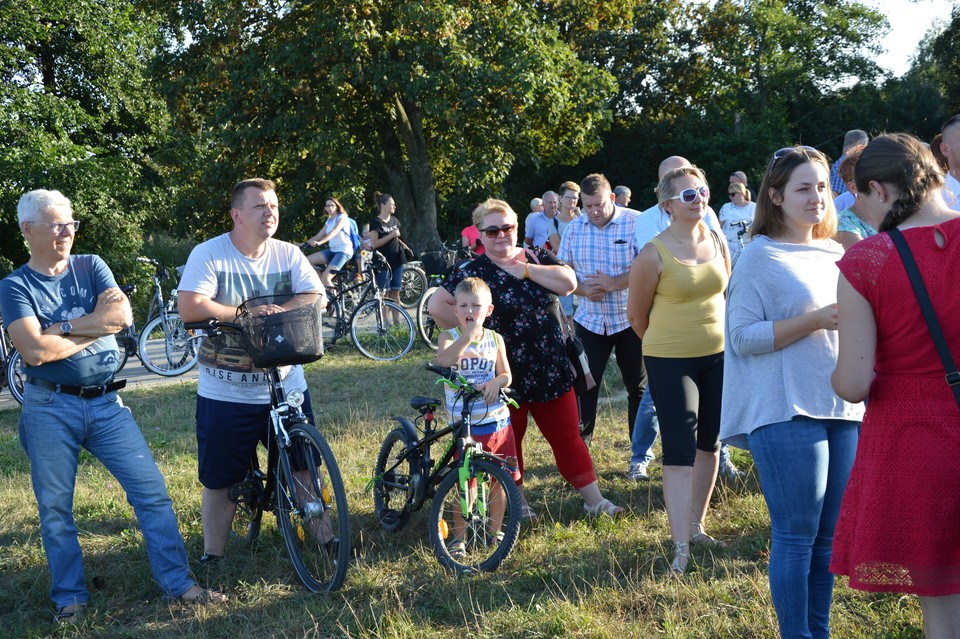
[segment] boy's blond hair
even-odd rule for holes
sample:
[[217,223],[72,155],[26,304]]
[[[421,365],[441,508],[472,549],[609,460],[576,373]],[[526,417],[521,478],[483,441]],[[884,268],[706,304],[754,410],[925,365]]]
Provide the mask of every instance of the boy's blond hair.
[[455,289],[454,294],[455,300],[460,294],[469,295],[475,295],[483,297],[488,303],[492,302],[492,294],[490,289],[486,282],[477,277],[468,277],[461,281]]

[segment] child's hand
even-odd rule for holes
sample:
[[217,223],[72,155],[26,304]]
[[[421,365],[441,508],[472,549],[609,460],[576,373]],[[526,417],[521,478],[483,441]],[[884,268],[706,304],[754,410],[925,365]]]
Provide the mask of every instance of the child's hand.
[[499,397],[499,391],[504,385],[506,381],[499,376],[485,383],[476,387],[483,390],[483,396],[485,403],[492,404],[498,401]]
[[483,324],[471,318],[465,322],[465,326],[462,328],[462,332],[466,335],[471,342],[479,341],[483,336]]

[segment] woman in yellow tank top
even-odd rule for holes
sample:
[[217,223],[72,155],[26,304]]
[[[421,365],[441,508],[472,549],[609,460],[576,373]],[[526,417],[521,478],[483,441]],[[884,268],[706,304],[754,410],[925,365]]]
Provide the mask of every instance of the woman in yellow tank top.
[[703,522],[717,475],[724,344],[724,295],[731,268],[723,241],[703,223],[710,194],[703,173],[698,167],[688,166],[666,172],[656,189],[660,205],[671,217],[671,225],[642,249],[630,268],[628,318],[634,331],[641,337],[649,387],[659,417],[663,456],[664,497],[675,549],[672,571],[683,574],[689,560],[689,543],[718,546],[722,543],[704,532]]

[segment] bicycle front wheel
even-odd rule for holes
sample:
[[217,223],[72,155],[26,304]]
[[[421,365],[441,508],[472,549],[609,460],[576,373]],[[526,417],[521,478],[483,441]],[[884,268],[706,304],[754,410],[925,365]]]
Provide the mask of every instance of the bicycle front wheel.
[[294,568],[306,587],[313,592],[333,591],[341,586],[346,574],[351,547],[348,510],[345,490],[333,452],[326,440],[313,426],[302,424],[289,429],[290,445],[279,450],[281,458],[276,489],[276,514]]
[[512,550],[518,538],[520,525],[520,494],[511,474],[499,464],[489,460],[474,458],[470,464],[470,477],[461,483],[458,468],[451,470],[441,482],[434,497],[429,518],[429,537],[436,556],[443,567],[455,573],[496,570]]
[[439,287],[431,287],[426,292],[421,299],[418,305],[416,318],[418,331],[422,339],[428,346],[434,350],[438,350],[438,339],[441,329],[429,314],[428,309],[429,300],[431,296]]
[[145,367],[152,372],[164,376],[177,376],[185,373],[196,365],[199,351],[199,340],[194,331],[186,330],[178,313],[166,313],[166,323],[162,316],[150,321],[144,328],[140,336],[138,354]]
[[417,306],[428,286],[425,272],[417,266],[406,265],[402,274],[400,294],[399,294],[401,305],[406,308],[411,309]]
[[415,338],[414,322],[408,313],[399,305],[392,301],[374,299],[363,303],[355,309],[350,321],[350,330],[354,345],[365,356],[371,359],[381,361],[390,361],[397,360],[412,349]]
[[23,401],[24,386],[26,375],[22,358],[20,354],[17,350],[11,348],[6,370],[6,377],[9,388],[12,395],[17,402],[22,405]]

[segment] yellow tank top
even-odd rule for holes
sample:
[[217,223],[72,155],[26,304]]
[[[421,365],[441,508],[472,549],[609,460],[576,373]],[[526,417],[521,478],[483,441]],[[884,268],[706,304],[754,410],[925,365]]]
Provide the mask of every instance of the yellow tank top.
[[650,241],[658,250],[663,264],[663,268],[655,294],[649,318],[649,325],[643,339],[643,353],[649,356],[679,358],[700,357],[718,353],[724,350],[724,325],[725,305],[724,294],[728,279],[723,255],[717,244],[715,259],[694,265],[680,263],[658,237]]

